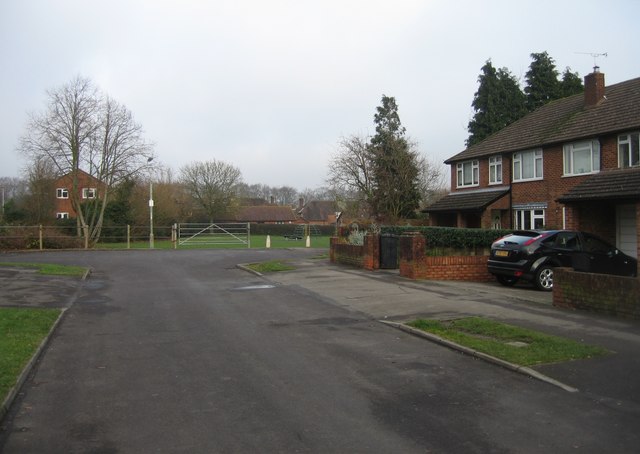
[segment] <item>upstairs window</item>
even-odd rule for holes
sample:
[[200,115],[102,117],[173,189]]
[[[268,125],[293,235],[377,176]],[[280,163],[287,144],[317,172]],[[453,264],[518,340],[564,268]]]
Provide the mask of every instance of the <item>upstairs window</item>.
[[56,213],[56,219],[69,219],[69,213],[67,212],[60,212]]
[[56,197],[59,199],[68,199],[69,196],[67,188],[57,188],[56,193]]
[[640,165],[640,147],[639,142],[640,132],[633,132],[635,133],[626,134],[618,136],[618,153],[619,167],[622,168],[635,167]]
[[92,199],[96,198],[96,188],[83,188],[82,193],[82,198],[85,199]]
[[479,183],[479,160],[475,160],[471,161],[462,162],[457,164],[457,187],[462,187],[477,186]]
[[538,180],[543,178],[543,153],[541,149],[527,151],[514,153],[513,158],[513,182],[517,181]]
[[598,172],[600,169],[600,146],[597,140],[591,141],[583,141],[564,145],[563,149],[564,159],[564,175],[568,176],[585,174]]
[[502,184],[502,156],[494,156],[489,158],[489,184]]

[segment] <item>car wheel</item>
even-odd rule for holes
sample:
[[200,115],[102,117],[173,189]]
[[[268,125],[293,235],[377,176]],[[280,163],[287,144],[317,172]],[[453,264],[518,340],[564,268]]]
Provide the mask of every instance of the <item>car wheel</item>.
[[496,278],[499,283],[505,286],[511,287],[512,286],[516,284],[518,280],[518,278],[498,275]]
[[535,283],[538,289],[545,291],[551,291],[553,288],[553,267],[546,265],[542,265],[537,271],[535,277]]

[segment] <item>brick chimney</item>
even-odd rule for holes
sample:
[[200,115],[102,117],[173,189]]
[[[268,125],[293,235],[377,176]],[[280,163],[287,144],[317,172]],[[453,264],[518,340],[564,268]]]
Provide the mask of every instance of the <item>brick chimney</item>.
[[584,80],[585,90],[585,99],[584,103],[585,107],[589,107],[597,105],[605,96],[605,79],[604,74],[599,71],[599,66],[594,66],[594,72],[585,76]]

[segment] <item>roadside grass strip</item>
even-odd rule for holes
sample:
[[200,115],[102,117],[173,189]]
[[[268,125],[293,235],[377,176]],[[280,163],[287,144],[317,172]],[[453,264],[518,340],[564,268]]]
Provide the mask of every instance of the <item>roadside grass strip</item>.
[[601,347],[588,345],[568,339],[549,335],[479,317],[471,317],[444,321],[420,319],[409,322],[408,326],[430,333],[468,348],[520,366],[529,366],[589,358],[607,354],[609,351]]
[[57,309],[0,308],[0,402],[4,401],[10,390],[15,386],[22,371],[36,352],[44,339],[48,334],[62,311]]
[[264,262],[256,263],[251,263],[245,266],[248,268],[259,273],[265,273],[287,271],[294,270],[294,267],[282,261],[278,260],[272,260]]
[[69,276],[82,277],[87,272],[87,268],[77,266],[61,265],[54,264],[32,263],[6,262],[0,262],[0,267],[10,267],[23,268],[36,269],[40,275],[46,275]]

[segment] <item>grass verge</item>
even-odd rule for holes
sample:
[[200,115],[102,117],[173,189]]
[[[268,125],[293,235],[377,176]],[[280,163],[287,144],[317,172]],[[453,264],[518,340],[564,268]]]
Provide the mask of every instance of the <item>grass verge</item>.
[[279,260],[273,260],[264,262],[248,264],[247,267],[251,269],[260,273],[278,272],[285,271],[294,270],[294,267],[286,263]]
[[475,350],[518,365],[527,366],[588,358],[603,355],[609,353],[605,348],[583,344],[572,340],[544,334],[539,332],[501,323],[491,320],[478,317],[471,317],[447,321],[419,319],[408,323],[409,326],[428,332]]
[[10,390],[15,384],[21,372],[48,333],[58,317],[61,311],[60,309],[35,309],[13,308],[0,308],[0,402],[4,400]]
[[0,262],[0,267],[8,267],[31,268],[37,269],[39,274],[46,275],[75,276],[82,277],[87,269],[83,267],[75,266],[51,264],[35,263],[4,262]]

